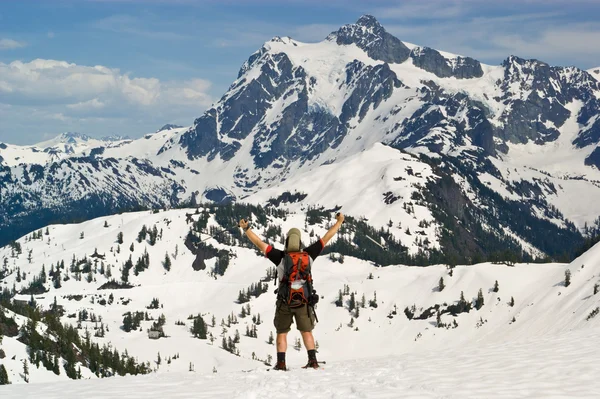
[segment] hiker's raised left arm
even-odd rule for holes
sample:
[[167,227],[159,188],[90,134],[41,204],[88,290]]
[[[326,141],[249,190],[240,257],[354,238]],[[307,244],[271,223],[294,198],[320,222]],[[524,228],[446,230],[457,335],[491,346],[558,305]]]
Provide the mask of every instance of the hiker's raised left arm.
[[246,235],[250,240],[261,252],[265,253],[268,247],[268,245],[264,242],[250,229],[249,222],[244,219],[241,219],[238,224],[240,228],[244,231]]
[[342,213],[338,213],[336,216],[337,221],[336,222],[327,232],[322,238],[323,243],[324,247],[338,231],[340,228],[344,220],[344,216]]

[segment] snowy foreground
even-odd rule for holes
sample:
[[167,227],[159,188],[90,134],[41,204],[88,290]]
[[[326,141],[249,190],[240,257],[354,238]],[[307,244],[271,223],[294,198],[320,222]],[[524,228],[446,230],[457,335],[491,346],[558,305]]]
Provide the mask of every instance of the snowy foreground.
[[300,398],[516,398],[520,397],[553,398],[600,398],[600,345],[600,328],[595,327],[571,332],[557,336],[511,342],[501,345],[473,347],[460,350],[450,348],[416,354],[328,363],[323,370],[302,370],[299,364],[287,373],[271,371],[261,368],[248,372],[210,373],[206,374],[178,373],[45,384],[15,385],[0,388],[2,398],[135,398],[152,397],[175,398],[271,398],[280,392],[289,392]]
[[[427,267],[380,266],[348,256],[342,264],[326,256],[319,258],[313,270],[321,297],[317,311],[320,320],[315,330],[320,360],[328,361],[323,370],[302,370],[307,358],[304,348],[293,349],[299,335],[294,326],[288,338],[288,373],[269,371],[263,362],[276,351],[267,339],[273,331],[274,294],[271,282],[268,292],[241,305],[236,301],[239,291],[264,278],[268,262],[251,249],[211,242],[235,255],[223,276],[213,277],[214,258],[206,260],[206,270],[193,270],[194,255],[182,244],[189,228],[185,209],[156,213],[140,212],[100,218],[79,224],[49,226],[42,239],[19,239],[23,254],[14,257],[10,247],[0,248],[0,259],[7,258],[7,273],[1,285],[19,290],[27,286],[45,267],[47,273],[61,261],[67,265],[61,272],[71,277],[58,288],[48,279],[46,293],[34,296],[39,307],[47,310],[55,300],[66,310],[61,322],[81,325],[80,335],[105,328],[104,337],[93,337],[93,341],[111,346],[149,364],[155,372],[148,375],[99,379],[82,363],[82,380],[70,381],[62,369],[60,375],[30,365],[28,385],[23,377],[23,361],[28,358],[27,347],[15,337],[5,336],[0,347],[7,356],[1,360],[13,385],[0,387],[0,398],[196,398],[200,397],[273,398],[285,390],[300,398],[408,397],[437,398],[600,397],[600,251],[600,243],[569,264],[483,264],[455,267],[452,272],[444,264]],[[128,280],[135,286],[128,290],[99,290],[111,267],[113,276],[121,276],[121,266],[131,255],[134,262],[145,250],[150,254],[150,266]],[[155,320],[162,314],[166,315],[165,338],[150,340],[146,331],[154,321],[142,321],[139,329],[127,333],[122,329],[124,313],[144,310]],[[463,293],[469,303],[475,302],[479,290],[485,301],[481,308],[453,315],[445,312],[438,321],[430,309],[456,304]],[[105,274],[70,272],[72,259],[90,258],[96,252],[102,254]],[[189,316],[201,313],[211,325],[208,329],[215,342],[193,338]],[[344,288],[355,294],[357,300],[374,300],[378,306],[368,305],[349,311],[350,294],[344,295],[342,308],[334,303]],[[154,244],[136,239],[142,226],[155,226],[166,233]],[[301,213],[268,221],[284,229],[305,224]],[[241,336],[236,356],[223,349],[221,342],[239,332]],[[102,321],[80,320],[75,316],[84,310]],[[161,262],[168,253],[174,261],[168,272]],[[20,326],[27,322],[26,318],[7,312]],[[125,236],[119,252],[115,241],[120,231]],[[245,329],[255,327],[258,337],[245,336]],[[324,234],[325,226],[311,226],[317,236]],[[147,307],[155,297],[161,302],[156,310]],[[250,316],[241,317],[241,309],[250,306]],[[240,315],[236,323],[223,322],[233,315]],[[415,318],[405,316],[407,308],[414,308]],[[17,300],[28,301],[31,295],[16,295]],[[569,286],[564,283],[567,271],[571,277]],[[441,277],[446,287],[438,289]],[[260,315],[261,323],[250,320]],[[37,330],[44,335],[42,323]]]

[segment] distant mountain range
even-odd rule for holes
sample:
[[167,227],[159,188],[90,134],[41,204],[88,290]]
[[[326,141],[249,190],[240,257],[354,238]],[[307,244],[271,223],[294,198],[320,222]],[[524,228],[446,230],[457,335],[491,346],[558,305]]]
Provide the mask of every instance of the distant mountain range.
[[[509,55],[500,66],[485,65],[472,58],[405,43],[388,33],[373,16],[362,16],[356,23],[343,26],[320,43],[304,44],[287,37],[275,37],[250,56],[224,96],[186,129],[170,125],[138,140],[107,140],[96,142],[86,137],[62,137],[49,147],[20,147],[0,144],[0,187],[1,193],[0,242],[4,243],[47,223],[84,219],[129,209],[175,206],[202,202],[249,201],[262,204],[294,192],[306,194],[297,203],[281,205],[302,208],[316,206],[349,208],[356,217],[369,215],[374,225],[384,227],[391,220],[401,225],[412,219],[431,227],[431,241],[449,255],[476,258],[507,250],[528,256],[569,256],[582,242],[588,227],[594,227],[600,213],[600,88],[597,70],[584,71],[574,67],[554,67],[542,62]],[[394,233],[402,240],[415,240],[402,228]],[[356,172],[342,178],[343,171]]]

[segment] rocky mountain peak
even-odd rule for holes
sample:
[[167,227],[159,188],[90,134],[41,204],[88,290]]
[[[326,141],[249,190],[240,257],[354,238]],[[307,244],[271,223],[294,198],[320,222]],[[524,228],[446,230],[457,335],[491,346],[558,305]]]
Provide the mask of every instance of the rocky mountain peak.
[[68,143],[75,143],[77,139],[84,141],[87,141],[91,139],[88,135],[76,132],[68,132],[61,134],[61,139],[65,139]]
[[366,14],[366,15],[361,16],[357,21],[355,25],[362,27],[368,28],[379,29],[383,29],[383,27],[382,26],[374,16]]
[[327,40],[334,41],[339,45],[349,45],[354,44],[366,52],[373,59],[391,63],[402,63],[409,57],[410,51],[399,39],[388,33],[382,25],[372,15],[362,15],[355,24],[348,24],[333,32],[327,38]]
[[161,128],[156,131],[159,132],[167,130],[171,130],[181,128],[184,126],[181,126],[173,124],[165,124],[165,125],[161,127]]

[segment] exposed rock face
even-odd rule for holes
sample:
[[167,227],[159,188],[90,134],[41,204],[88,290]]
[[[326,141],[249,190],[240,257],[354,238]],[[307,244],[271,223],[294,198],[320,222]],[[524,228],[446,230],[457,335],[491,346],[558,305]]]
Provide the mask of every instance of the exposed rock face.
[[414,65],[420,68],[432,73],[441,78],[451,77],[455,77],[459,79],[464,79],[477,78],[483,76],[483,71],[480,62],[472,58],[459,56],[451,59],[446,58],[436,50],[426,47],[418,47],[412,50],[409,56],[412,58]]
[[372,59],[379,60],[389,63],[402,63],[408,59],[410,51],[399,39],[388,33],[378,21],[373,16],[365,15],[360,18],[355,24],[345,25],[337,31],[332,33],[328,37],[329,40],[335,40],[338,45],[347,45],[354,44],[365,51]]
[[599,169],[600,169],[600,147],[599,145],[585,160],[585,164],[587,165],[594,166]]
[[[531,140],[539,144],[556,140],[559,136],[559,129],[572,114],[566,106],[576,100],[583,102],[583,112],[579,117],[579,123],[584,123],[590,120],[589,115],[598,113],[598,104],[593,92],[600,90],[598,83],[586,72],[574,68],[552,67],[545,63],[535,60],[525,60],[515,56],[511,56],[501,64],[504,68],[504,80],[498,84],[504,94],[498,100],[509,106],[505,110],[500,119],[504,124],[504,128],[498,131],[498,137],[506,141],[517,143],[525,143]],[[584,137],[575,140],[575,144],[591,143],[595,140]]]
[[[346,122],[357,116],[361,121],[370,109],[375,109],[385,100],[389,98],[394,90],[404,86],[387,64],[371,66],[355,61],[346,65],[346,78],[339,89],[350,93],[339,116],[334,115],[327,109],[309,105],[309,93],[318,82],[316,77],[309,77],[301,66],[294,66],[287,55],[283,53],[272,54],[264,51],[259,51],[251,56],[240,72],[260,67],[260,75],[248,82],[243,75],[217,105],[195,121],[195,126],[181,137],[180,144],[185,148],[190,159],[206,156],[211,161],[218,155],[225,161],[232,159],[241,146],[241,141],[254,134],[251,152],[256,166],[263,169],[267,167],[284,168],[292,161],[312,159],[329,148],[336,148],[347,133]],[[244,172],[240,172],[237,181],[248,188],[255,184],[257,180],[247,179]],[[274,107],[281,109],[279,117],[274,121],[268,122],[265,115]]]
[[167,124],[161,127],[161,128],[156,131],[159,132],[167,130],[171,130],[179,128],[182,128],[182,126],[171,124]]

